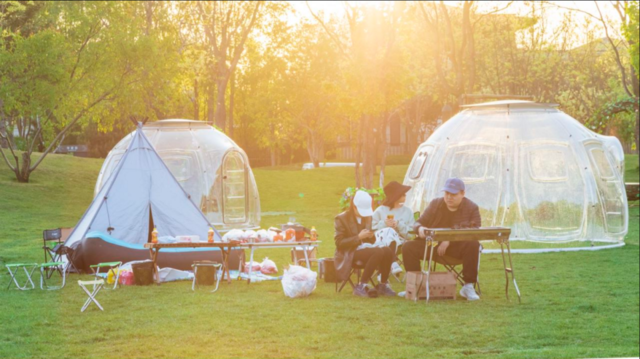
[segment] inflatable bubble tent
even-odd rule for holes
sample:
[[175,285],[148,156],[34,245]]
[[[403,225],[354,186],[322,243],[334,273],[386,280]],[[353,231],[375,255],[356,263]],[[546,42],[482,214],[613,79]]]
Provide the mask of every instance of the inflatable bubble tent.
[[[241,229],[258,228],[260,223],[260,206],[258,189],[245,152],[229,137],[204,122],[178,119],[173,119],[148,123],[143,127],[143,131],[173,175],[192,200],[218,230],[223,231],[237,228]],[[102,166],[94,191],[94,197],[98,193],[124,154],[133,137],[134,131],[121,140],[109,153]]]
[[482,218],[482,226],[504,226],[512,229],[511,239],[547,243],[542,247],[553,247],[551,244],[584,241],[611,246],[621,245],[628,230],[628,208],[623,176],[624,172],[624,154],[618,138],[596,134],[571,117],[557,109],[557,105],[536,103],[527,101],[499,101],[468,106],[437,129],[417,150],[406,174],[404,184],[413,187],[407,195],[407,205],[414,211],[423,211],[431,200],[443,195],[441,190],[447,178],[459,177],[466,183],[466,196],[479,205]]

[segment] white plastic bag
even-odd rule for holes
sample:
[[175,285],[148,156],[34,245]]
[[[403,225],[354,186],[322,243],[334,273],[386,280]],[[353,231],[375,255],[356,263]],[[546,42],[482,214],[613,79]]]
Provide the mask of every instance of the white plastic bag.
[[224,242],[228,242],[232,240],[237,241],[241,241],[242,236],[244,235],[244,231],[239,229],[233,229],[223,235],[222,240]]
[[269,242],[269,238],[267,230],[261,229],[257,231],[256,232],[256,242],[260,243]]
[[268,230],[267,233],[268,237],[268,241],[270,242],[274,242],[274,238],[276,234],[277,236],[277,232],[270,230]]
[[284,270],[284,274],[282,280],[282,284],[285,295],[291,298],[305,297],[311,294],[316,287],[317,281],[317,273],[310,270],[305,267],[291,265],[289,268]]
[[242,242],[256,242],[257,236],[255,231],[251,230],[246,230],[245,232],[244,230],[244,234],[242,237]]
[[263,261],[260,265],[260,271],[264,274],[274,274],[278,272],[277,266],[276,266],[275,262],[266,257],[265,257]]
[[261,264],[258,262],[252,261],[254,262],[245,262],[244,268],[244,272],[247,273],[249,273],[249,268],[251,268],[252,272],[259,272],[261,269]]

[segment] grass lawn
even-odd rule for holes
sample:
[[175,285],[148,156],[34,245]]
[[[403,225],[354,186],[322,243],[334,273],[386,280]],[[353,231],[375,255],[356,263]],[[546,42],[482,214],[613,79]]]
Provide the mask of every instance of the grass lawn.
[[[347,289],[336,295],[333,285],[320,282],[311,297],[300,299],[285,298],[280,282],[222,284],[218,293],[192,292],[188,281],[145,287],[125,287],[115,291],[103,290],[97,298],[106,310],[101,313],[94,305],[82,314],[80,309],[86,297],[76,283],[78,276],[73,274],[64,290],[47,292],[38,290],[24,292],[0,288],[0,357],[252,357],[256,358],[311,357],[335,358],[368,357],[419,358],[432,357],[499,358],[504,357],[557,358],[639,356],[639,210],[637,202],[631,205],[630,230],[624,247],[605,251],[515,255],[514,263],[523,298],[522,304],[505,301],[502,265],[498,255],[483,254],[481,273],[483,299],[470,304],[462,300],[415,304],[400,298],[365,299],[353,297]],[[74,225],[92,200],[93,188],[102,161],[51,154],[32,176],[32,184],[19,184],[4,165],[0,166],[0,264],[27,261],[42,261],[42,229]],[[276,169],[255,169],[263,213],[291,211],[299,222],[317,227],[321,237],[320,257],[333,256],[333,217],[338,211],[338,200],[344,188],[352,184],[353,168],[333,168],[299,171],[299,166]],[[258,259],[268,256],[282,269],[290,255],[283,250],[257,251]],[[387,180],[402,180],[407,165],[389,166]],[[290,215],[267,215],[262,218],[263,228],[283,222]],[[7,286],[10,277],[4,272],[0,277],[0,286]],[[403,286],[393,282],[394,289],[401,290]],[[634,175],[638,178],[636,155]]]

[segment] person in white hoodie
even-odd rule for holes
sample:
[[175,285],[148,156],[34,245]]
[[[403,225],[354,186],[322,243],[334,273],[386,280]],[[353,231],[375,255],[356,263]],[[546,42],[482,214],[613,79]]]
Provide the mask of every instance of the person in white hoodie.
[[[409,239],[409,233],[415,221],[411,209],[405,206],[406,193],[412,188],[393,181],[384,186],[385,200],[375,211],[372,220],[372,230],[375,230],[376,241],[372,246],[393,246],[394,249],[400,247],[405,241]],[[391,271],[395,274],[402,272],[402,268],[394,260]]]

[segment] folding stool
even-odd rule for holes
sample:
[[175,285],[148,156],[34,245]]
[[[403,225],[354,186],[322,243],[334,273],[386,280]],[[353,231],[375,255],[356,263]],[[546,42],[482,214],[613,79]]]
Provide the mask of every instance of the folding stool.
[[[12,281],[11,280],[7,288],[8,290],[11,286],[13,282],[19,290],[27,290],[34,289],[35,285],[32,280],[31,277],[34,271],[38,265],[35,263],[16,263],[12,264],[4,264],[9,273],[11,277]],[[21,286],[18,281],[16,277],[21,267],[23,269],[26,275],[26,279],[25,284]],[[27,288],[30,283],[31,288]],[[30,270],[27,269],[30,267]]]
[[113,289],[116,289],[119,281],[120,267],[122,263],[120,260],[116,262],[109,262],[99,263],[94,265],[90,265],[90,267],[94,273],[95,279],[102,279],[99,275],[101,268],[108,268],[107,277],[109,272],[115,270],[115,281]]
[[[83,281],[79,280],[78,283],[79,285],[85,292],[89,297],[86,301],[81,309],[81,312],[84,312],[92,301],[96,304],[100,310],[105,311],[95,298],[104,285],[105,281],[102,279],[87,281]],[[88,284],[93,286],[93,290],[90,292],[87,288]]]
[[[50,262],[48,263],[44,263],[39,265],[40,277],[40,289],[54,290],[61,289],[65,286],[66,279],[67,265],[63,262]],[[50,278],[49,274],[56,271],[59,272],[62,278],[62,284],[59,286],[51,286],[46,283],[46,279]]]
[[214,267],[214,274],[216,281],[216,285],[214,289],[209,292],[213,293],[218,290],[219,283],[222,276],[217,274],[217,272],[223,265],[215,262],[207,261],[201,261],[192,263],[192,267],[194,270],[194,276],[192,284],[192,291],[195,291],[197,275],[198,267]]

